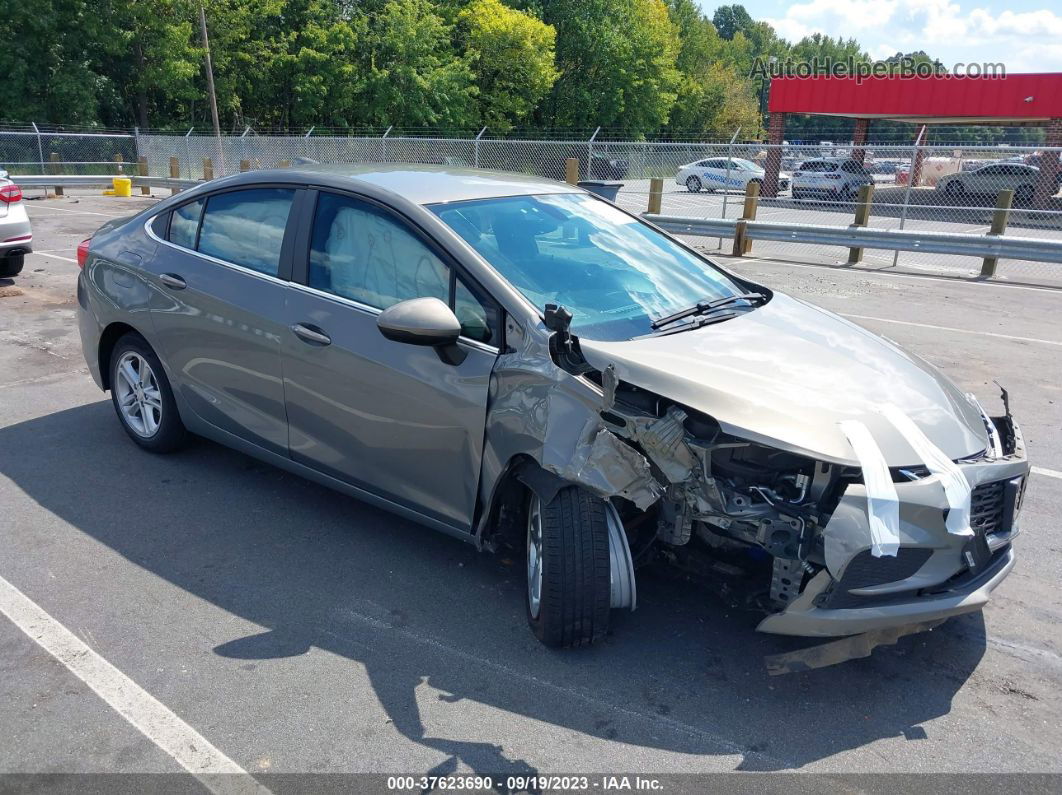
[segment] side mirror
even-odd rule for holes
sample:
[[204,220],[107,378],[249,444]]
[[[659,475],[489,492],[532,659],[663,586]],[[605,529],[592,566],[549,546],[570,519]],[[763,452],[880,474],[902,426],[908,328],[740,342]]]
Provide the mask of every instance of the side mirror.
[[434,347],[443,361],[452,364],[459,364],[465,357],[465,352],[456,344],[461,332],[460,322],[451,309],[439,298],[427,297],[406,300],[393,305],[380,313],[376,324],[384,337],[396,342],[422,346]]

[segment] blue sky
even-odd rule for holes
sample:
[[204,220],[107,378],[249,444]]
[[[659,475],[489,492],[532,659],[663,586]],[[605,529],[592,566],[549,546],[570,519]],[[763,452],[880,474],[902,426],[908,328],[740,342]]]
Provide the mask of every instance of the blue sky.
[[[949,67],[958,62],[979,62],[1004,63],[1008,73],[1062,71],[1062,4],[1055,0],[977,0],[973,2],[941,0],[798,0],[791,2],[776,0],[749,0],[743,4],[754,19],[769,21],[782,36],[793,41],[813,32],[856,38],[873,57],[882,58],[900,51],[907,52],[923,50]],[[710,17],[716,7],[726,3],[698,0]]]

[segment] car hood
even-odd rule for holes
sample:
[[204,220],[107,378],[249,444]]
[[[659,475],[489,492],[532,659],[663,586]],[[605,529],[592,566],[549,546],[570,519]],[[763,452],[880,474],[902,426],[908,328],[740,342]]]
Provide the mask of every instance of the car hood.
[[712,416],[727,433],[836,464],[859,465],[839,421],[859,420],[869,428],[890,467],[913,466],[923,463],[902,435],[879,412],[883,404],[895,405],[910,417],[935,444],[953,460],[977,454],[987,448],[987,433],[978,407],[933,366],[883,338],[829,312],[776,292],[767,304],[728,321],[677,334],[617,342],[581,340],[581,350],[590,364],[601,370],[612,364],[619,379]]

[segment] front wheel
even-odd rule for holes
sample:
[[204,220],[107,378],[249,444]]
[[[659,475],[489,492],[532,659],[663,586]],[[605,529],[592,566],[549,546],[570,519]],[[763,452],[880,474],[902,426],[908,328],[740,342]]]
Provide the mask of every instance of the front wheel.
[[178,449],[186,442],[187,432],[180,418],[171,387],[160,360],[145,340],[137,334],[125,334],[116,344],[111,355],[110,383],[112,402],[121,424],[132,440],[142,448],[152,452],[165,453]]
[[527,617],[531,630],[542,643],[551,647],[567,648],[590,645],[605,635],[609,624],[611,601],[610,557],[607,507],[605,501],[574,485],[560,490],[549,504],[544,504],[532,493],[527,513]]

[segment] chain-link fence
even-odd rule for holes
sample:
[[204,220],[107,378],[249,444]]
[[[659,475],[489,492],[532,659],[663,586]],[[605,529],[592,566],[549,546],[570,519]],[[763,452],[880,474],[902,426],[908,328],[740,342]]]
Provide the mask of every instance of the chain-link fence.
[[[564,179],[566,160],[577,159],[580,179],[621,181],[618,204],[641,213],[648,208],[652,178],[663,179],[662,214],[700,218],[740,218],[744,210],[744,195],[750,182],[759,182],[762,189],[755,216],[761,221],[844,226],[854,223],[861,186],[874,185],[866,225],[879,228],[982,234],[991,231],[1001,190],[1013,192],[1005,234],[1062,239],[1062,200],[1059,189],[1059,149],[1001,146],[863,144],[772,145],[736,140],[721,142],[626,141],[589,135],[584,138],[496,137],[483,130],[477,135],[374,134],[370,135],[260,135],[249,129],[242,135],[49,132],[32,127],[0,132],[0,168],[19,174],[135,173],[144,167],[150,176],[217,177],[243,170],[320,163],[406,162],[486,168]],[[970,258],[925,253],[866,250],[860,267],[909,269],[966,275],[979,274],[981,263]],[[819,263],[846,263],[849,251],[792,242],[757,242],[752,256]],[[1055,266],[1040,263],[1002,261],[997,271],[1002,278],[1057,281]],[[698,238],[696,244],[729,253],[730,240]]]

